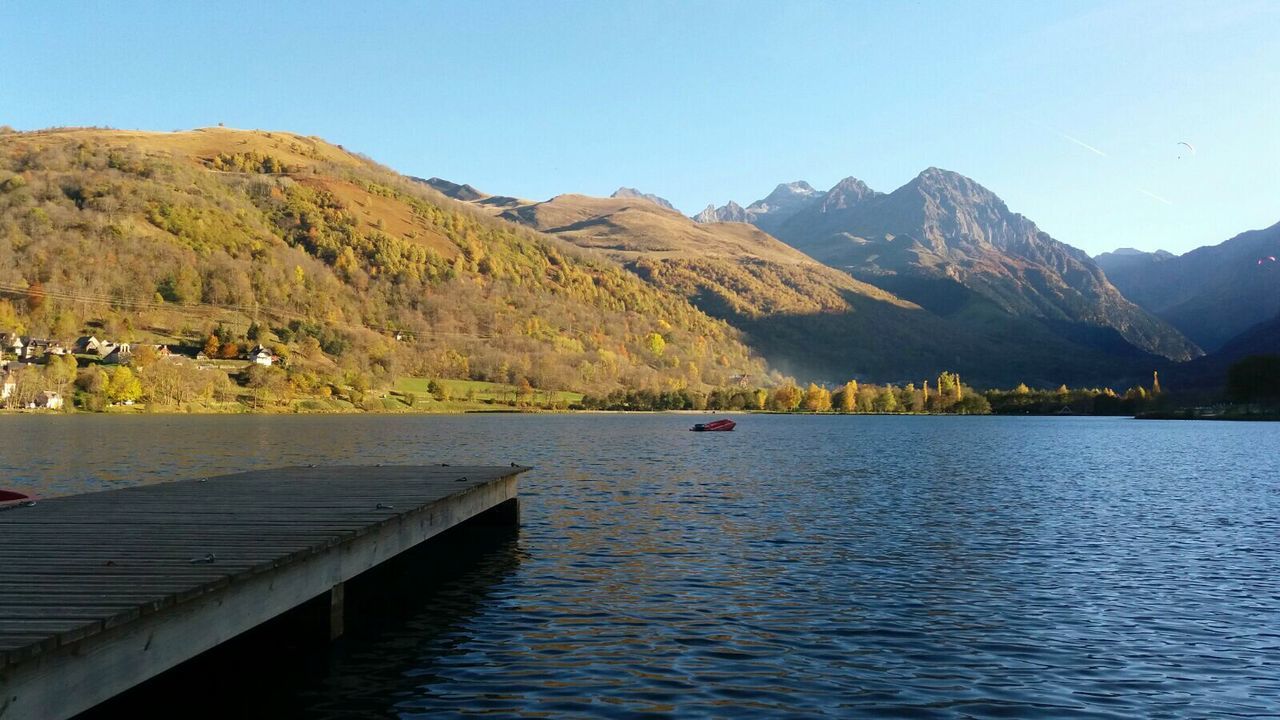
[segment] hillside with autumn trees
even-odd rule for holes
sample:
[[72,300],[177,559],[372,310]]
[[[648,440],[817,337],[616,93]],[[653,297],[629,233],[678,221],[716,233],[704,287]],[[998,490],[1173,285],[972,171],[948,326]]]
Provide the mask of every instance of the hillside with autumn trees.
[[[186,132],[158,133],[87,129],[0,133],[0,332],[68,340],[91,333],[127,343],[186,348],[216,361],[260,346],[285,362],[238,377],[242,387],[271,387],[270,399],[299,394],[365,394],[389,391],[400,377],[436,377],[575,391],[602,396],[625,390],[706,392],[747,381],[767,385],[765,365],[742,342],[738,331],[698,310],[685,299],[656,289],[617,265],[543,234],[488,216],[333,144],[293,134],[210,128]],[[84,393],[110,379],[80,379]],[[207,396],[228,391],[221,385],[200,390]],[[177,402],[171,393],[150,399]]]

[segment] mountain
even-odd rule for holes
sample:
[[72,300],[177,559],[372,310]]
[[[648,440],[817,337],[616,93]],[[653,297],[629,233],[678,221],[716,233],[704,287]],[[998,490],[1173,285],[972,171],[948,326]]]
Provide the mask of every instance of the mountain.
[[840,382],[852,376],[879,381],[910,382],[933,376],[942,368],[954,369],[977,384],[1012,386],[1021,381],[1054,386],[1062,382],[1120,384],[1148,374],[1155,358],[1132,347],[1115,333],[1089,329],[1050,330],[1043,325],[1002,316],[1000,323],[957,322],[818,262],[756,228],[744,223],[699,223],[646,202],[566,195],[507,212],[503,216],[616,260],[658,288],[683,295],[704,312],[723,319],[743,332],[749,344],[775,367],[800,376]]
[[[815,237],[840,237],[850,222],[856,222],[857,212],[869,202],[881,198],[884,194],[873,190],[858,178],[848,177],[839,182],[828,191],[814,196],[808,201],[796,207],[795,211],[773,230],[776,236],[795,235],[795,231],[788,229],[804,226],[804,234]],[[822,250],[813,255],[821,260]]]
[[[301,387],[386,386],[397,375],[468,378],[601,393],[620,388],[709,388],[766,372],[735,330],[699,311],[682,297],[661,291],[612,263],[540,233],[493,217],[483,204],[494,196],[439,179],[415,181],[318,138],[285,133],[208,128],[175,133],[79,129],[0,133],[0,330],[68,341],[81,334],[107,335],[114,340],[165,342],[200,346],[214,330],[243,342],[261,342],[300,361],[290,364],[289,382]],[[304,372],[301,358],[324,359],[325,373]],[[442,194],[473,198],[465,204]]]
[[776,230],[792,216],[817,202],[821,201],[825,194],[817,191],[804,181],[779,184],[768,196],[749,205],[746,210],[750,222],[771,234],[776,234]]
[[1104,331],[1111,330],[1139,350],[1182,361],[1200,355],[1200,350],[1175,329],[1127,300],[1086,253],[1051,238],[1028,219],[1011,211],[994,193],[964,175],[931,167],[890,194],[878,194],[852,178],[842,181],[818,202],[807,203],[775,230],[778,238],[821,261],[962,323],[968,318],[990,323],[1005,318],[1030,319],[1060,334],[1099,339],[1098,348],[1111,352],[1114,340]]
[[676,210],[670,202],[663,198],[656,195],[642,192],[633,188],[621,187],[609,197],[616,199],[643,199],[668,210]]
[[1217,401],[1226,382],[1228,371],[1232,365],[1247,357],[1257,355],[1280,355],[1280,313],[1248,328],[1230,339],[1212,352],[1193,361],[1172,366],[1161,372],[1165,387],[1181,392],[1199,393],[1207,403]]
[[1205,358],[1214,360],[1225,367],[1248,356],[1257,355],[1280,355],[1280,314],[1276,315],[1256,324],[1230,339],[1214,352]]
[[469,184],[459,184],[437,177],[426,179],[409,176],[410,180],[421,183],[450,198],[464,202],[475,204],[487,210],[493,215],[515,207],[531,204],[533,202],[510,196],[500,196],[490,195],[479,190]]
[[467,202],[473,202],[489,197],[469,184],[460,185],[437,177],[427,179],[415,178],[410,179],[422,182],[448,197]]
[[1280,313],[1280,262],[1270,259],[1280,257],[1280,222],[1268,228],[1242,233],[1217,245],[1202,247],[1179,256],[1162,258],[1156,261],[1129,263],[1107,269],[1107,277],[1131,300],[1170,323],[1207,350],[1215,350],[1241,332]]
[[510,211],[502,216],[615,260],[660,289],[681,294],[705,312],[743,330],[753,348],[764,355],[773,366],[801,376],[843,380],[853,375],[903,380],[930,376],[947,363],[951,352],[939,339],[950,336],[945,324],[914,305],[817,262],[746,223],[696,223],[680,214],[634,198],[596,198],[580,195],[561,195],[544,202]]
[[729,201],[726,205],[719,208],[710,205],[692,218],[695,222],[707,224],[721,222],[740,222],[745,223],[751,221],[745,209],[733,201]]
[[1120,248],[1114,251],[1101,253],[1093,258],[1114,283],[1114,276],[1120,273],[1130,272],[1133,268],[1150,266],[1177,257],[1168,251],[1160,250],[1153,252],[1142,251],[1132,248]]
[[733,201],[717,209],[710,206],[693,218],[702,223],[725,222],[748,222],[771,234],[784,222],[797,212],[815,203],[822,201],[826,194],[815,190],[805,180],[779,184],[768,196],[751,204],[745,209]]

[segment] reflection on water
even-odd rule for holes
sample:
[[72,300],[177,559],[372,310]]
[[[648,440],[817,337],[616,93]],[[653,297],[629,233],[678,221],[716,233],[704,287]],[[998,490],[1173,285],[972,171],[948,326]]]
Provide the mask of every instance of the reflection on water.
[[689,434],[687,416],[623,416],[0,418],[0,469],[19,487],[52,494],[272,465],[332,462],[519,462],[537,467],[522,479],[524,526],[506,548],[490,549],[475,560],[481,590],[461,576],[441,585],[423,581],[418,609],[366,625],[286,688],[272,715],[314,717],[494,714],[501,716],[680,716],[1091,717],[1254,715],[1276,713],[1280,687],[1280,565],[1274,543],[1280,526],[1280,465],[1274,424],[1168,423],[1086,418],[822,417],[743,416],[735,433]]

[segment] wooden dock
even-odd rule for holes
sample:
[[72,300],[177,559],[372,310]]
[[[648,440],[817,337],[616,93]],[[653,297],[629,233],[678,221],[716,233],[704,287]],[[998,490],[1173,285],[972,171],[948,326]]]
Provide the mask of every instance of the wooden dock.
[[341,634],[344,582],[445,530],[470,519],[507,524],[518,523],[517,476],[528,468],[518,467],[285,467],[49,499],[32,506],[0,511],[0,720],[69,718],[284,612],[328,594],[331,638]]

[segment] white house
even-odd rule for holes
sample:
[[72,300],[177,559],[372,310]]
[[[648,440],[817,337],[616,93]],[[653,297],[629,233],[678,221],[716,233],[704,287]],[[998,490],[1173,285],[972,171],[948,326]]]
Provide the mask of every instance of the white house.
[[21,357],[26,360],[37,360],[41,358],[53,348],[58,343],[45,339],[29,338],[25,341],[25,345]]
[[7,332],[5,333],[0,333],[0,354],[7,353],[12,354],[21,359],[25,345],[18,333]]
[[91,354],[100,354],[100,349],[102,341],[94,336],[82,336],[76,340],[73,346],[73,350],[78,353]]
[[64,400],[60,394],[55,391],[45,390],[37,394],[35,401],[35,407],[58,410],[62,408],[64,404]]
[[0,401],[8,399],[16,389],[17,386],[16,379],[13,373],[6,373],[0,386]]
[[271,366],[277,358],[273,354],[260,344],[248,353],[248,359],[257,364],[265,366]]
[[[123,343],[112,346],[110,350],[105,352],[101,361],[104,364],[128,364],[132,357],[131,346],[127,343]],[[104,344],[103,349],[109,346],[109,344]]]

